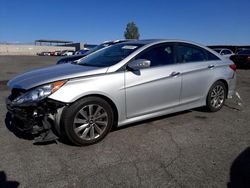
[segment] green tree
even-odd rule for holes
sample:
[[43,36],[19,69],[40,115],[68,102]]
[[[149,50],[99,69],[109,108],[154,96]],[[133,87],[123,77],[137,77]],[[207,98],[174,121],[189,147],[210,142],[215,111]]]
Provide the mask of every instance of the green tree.
[[124,33],[124,37],[127,39],[139,39],[140,36],[138,27],[136,25],[134,22],[129,22],[127,25],[126,29]]

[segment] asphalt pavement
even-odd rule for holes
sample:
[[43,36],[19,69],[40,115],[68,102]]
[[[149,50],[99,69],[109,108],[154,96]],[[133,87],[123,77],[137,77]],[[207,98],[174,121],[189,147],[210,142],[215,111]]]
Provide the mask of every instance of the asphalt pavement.
[[226,187],[235,188],[240,187],[240,183],[249,181],[250,147],[250,70],[238,70],[237,90],[243,101],[243,106],[238,106],[236,98],[228,100],[221,111],[214,113],[205,112],[201,109],[196,109],[157,118],[134,124],[112,131],[102,142],[86,147],[76,147],[62,141],[57,143],[37,146],[30,140],[14,134],[11,130],[9,119],[6,117],[5,98],[10,92],[6,85],[7,81],[19,73],[32,69],[55,64],[57,57],[0,56],[0,187],[65,187],[165,187],[188,187],[192,188],[209,187]]

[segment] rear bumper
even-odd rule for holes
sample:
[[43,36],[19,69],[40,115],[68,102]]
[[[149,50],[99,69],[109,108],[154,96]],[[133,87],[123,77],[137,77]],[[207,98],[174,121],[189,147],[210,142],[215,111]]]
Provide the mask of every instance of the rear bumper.
[[236,73],[234,73],[233,78],[229,79],[228,82],[228,94],[227,98],[232,98],[234,95],[236,91],[236,84],[237,78]]

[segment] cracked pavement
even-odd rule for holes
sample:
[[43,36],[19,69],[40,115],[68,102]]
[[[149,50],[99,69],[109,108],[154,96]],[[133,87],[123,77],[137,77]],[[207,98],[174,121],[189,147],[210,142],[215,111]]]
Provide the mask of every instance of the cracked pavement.
[[250,70],[238,70],[238,84],[237,89],[243,100],[244,107],[237,106],[235,100],[229,99],[222,110],[216,113],[208,113],[198,109],[186,111],[149,120],[134,124],[112,131],[104,140],[97,144],[85,147],[78,147],[63,143],[35,146],[31,141],[16,137],[5,125],[6,110],[4,100],[10,92],[5,84],[13,76],[30,69],[54,64],[59,57],[0,56],[0,114],[1,118],[0,127],[0,171],[5,173],[8,181],[17,181],[21,187],[124,187],[208,187],[226,187],[229,180],[230,168],[232,163],[238,155],[250,145],[250,109],[249,105],[250,81]]

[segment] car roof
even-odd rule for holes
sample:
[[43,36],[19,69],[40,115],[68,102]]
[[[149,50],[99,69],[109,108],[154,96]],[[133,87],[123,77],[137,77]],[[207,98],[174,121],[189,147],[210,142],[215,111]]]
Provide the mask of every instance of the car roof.
[[105,44],[109,45],[116,44],[124,42],[133,41],[137,40],[135,39],[124,39],[120,40],[115,40],[109,41],[105,41],[102,43],[101,44],[101,45]]
[[127,44],[135,44],[133,45],[140,44],[144,45],[153,44],[169,42],[175,42],[186,43],[200,46],[205,47],[205,46],[198,43],[193,42],[185,40],[175,39],[144,39],[140,40],[134,39],[124,39],[122,40],[108,41],[101,43],[104,44],[112,45],[120,43]]
[[240,50],[238,51],[250,50],[250,48],[241,48],[237,50]]
[[124,42],[122,43],[125,44],[132,44],[130,43],[137,44],[141,44],[145,45],[150,44],[155,44],[160,43],[171,42],[176,43],[174,42],[179,43],[185,43],[192,44],[200,46],[205,46],[194,42],[193,42],[185,40],[175,39],[144,39],[142,40],[135,40]]
[[250,51],[250,49],[240,49],[242,50],[238,50],[237,53],[244,51]]
[[215,48],[212,50],[229,50],[232,51],[230,49],[224,48]]
[[146,47],[159,44],[164,43],[185,43],[193,45],[198,46],[207,50],[211,52],[212,53],[215,51],[211,49],[206,46],[203,45],[198,43],[185,40],[175,39],[144,39],[142,40],[130,40],[126,42],[122,42],[122,44],[127,45],[125,44],[132,45],[136,45],[136,44],[145,46]]

